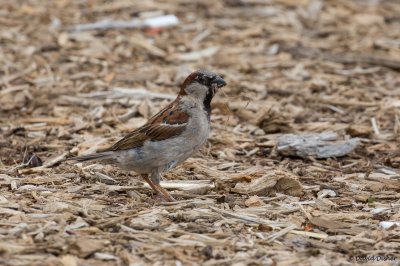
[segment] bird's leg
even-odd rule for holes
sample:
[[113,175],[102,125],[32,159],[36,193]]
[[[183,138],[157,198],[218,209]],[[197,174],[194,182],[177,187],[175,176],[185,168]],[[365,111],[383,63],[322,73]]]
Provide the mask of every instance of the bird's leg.
[[150,175],[150,178],[154,184],[160,184],[160,177],[161,177],[160,175],[161,171],[159,170],[153,170]]
[[[159,175],[158,173],[154,173],[153,175],[152,173],[150,179],[147,174],[142,174],[142,178],[149,184],[152,189],[166,201],[168,202],[172,202],[176,200],[168,193],[168,191],[161,187],[159,183],[159,177],[156,179],[155,175]],[[155,181],[157,182],[154,182]]]
[[153,183],[158,189],[158,190],[161,194],[161,195],[166,201],[171,202],[175,201],[175,199],[171,196],[167,190],[162,187],[161,188],[160,181],[160,171],[155,171],[151,173],[150,178],[153,182]]
[[154,184],[152,180],[148,177],[148,174],[143,174],[141,175],[142,177],[149,185],[153,190],[154,191],[158,194],[160,194],[160,193],[157,188]]
[[165,200],[171,202],[176,200],[169,194],[167,190],[160,185],[160,172],[158,169],[157,171],[153,171],[150,175],[150,178],[153,183],[157,188],[160,193],[160,194],[164,199]]

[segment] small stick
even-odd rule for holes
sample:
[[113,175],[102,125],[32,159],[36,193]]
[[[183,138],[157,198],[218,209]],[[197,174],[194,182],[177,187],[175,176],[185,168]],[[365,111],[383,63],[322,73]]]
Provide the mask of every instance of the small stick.
[[375,135],[380,135],[379,126],[378,128],[377,122],[374,116],[372,119],[371,117],[371,122]]
[[297,228],[297,226],[293,224],[275,233],[271,234],[268,238],[268,242],[271,242],[280,237],[292,231],[292,230]]

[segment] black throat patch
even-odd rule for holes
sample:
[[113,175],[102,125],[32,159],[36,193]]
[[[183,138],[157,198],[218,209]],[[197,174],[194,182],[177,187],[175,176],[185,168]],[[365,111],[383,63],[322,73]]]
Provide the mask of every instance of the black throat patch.
[[209,89],[203,102],[203,107],[207,114],[208,118],[208,120],[210,120],[211,110],[211,102],[214,95],[214,92],[212,88],[209,88]]

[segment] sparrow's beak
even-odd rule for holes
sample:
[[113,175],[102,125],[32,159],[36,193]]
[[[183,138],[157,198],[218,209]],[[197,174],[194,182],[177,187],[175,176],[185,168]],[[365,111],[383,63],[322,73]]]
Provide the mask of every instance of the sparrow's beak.
[[220,88],[225,86],[226,85],[228,84],[219,76],[217,76],[212,80],[211,84],[212,84],[214,88]]

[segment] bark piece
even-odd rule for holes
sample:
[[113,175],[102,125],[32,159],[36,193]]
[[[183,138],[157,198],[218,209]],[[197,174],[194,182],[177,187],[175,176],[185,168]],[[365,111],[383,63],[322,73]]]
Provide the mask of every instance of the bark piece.
[[271,172],[259,178],[254,179],[250,182],[245,182],[237,183],[233,191],[237,193],[243,194],[263,196],[267,196],[274,192],[278,192],[293,196],[301,196],[303,193],[303,188],[300,182],[297,180],[287,172],[271,171]]
[[98,251],[102,249],[105,245],[105,241],[103,240],[92,239],[86,238],[76,238],[71,244],[69,248],[71,254],[75,255],[82,258],[85,258]]
[[351,138],[346,140],[340,140],[339,136],[336,132],[326,131],[327,132],[296,135],[294,134],[285,134],[278,138],[277,149],[280,154],[288,156],[298,156],[303,158],[314,157],[321,159],[333,157],[342,157],[353,151],[359,144],[359,139],[355,138]]

